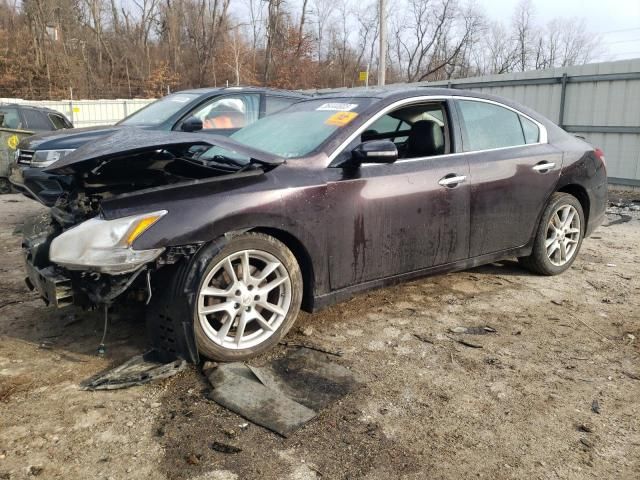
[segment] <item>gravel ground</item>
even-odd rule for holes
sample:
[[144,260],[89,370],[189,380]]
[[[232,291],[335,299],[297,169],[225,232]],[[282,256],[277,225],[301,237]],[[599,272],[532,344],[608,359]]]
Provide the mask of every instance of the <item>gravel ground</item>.
[[[513,260],[454,274],[441,275],[366,294],[313,315],[302,315],[287,339],[344,351],[336,360],[364,378],[364,385],[327,409],[287,440],[250,423],[206,399],[207,381],[194,367],[164,382],[113,392],[81,392],[78,383],[144,349],[144,326],[139,313],[127,312],[113,318],[105,358],[95,356],[102,329],[100,316],[73,309],[51,310],[24,287],[19,237],[13,233],[25,216],[42,210],[36,203],[13,194],[0,196],[0,432],[0,479],[43,478],[76,479],[286,479],[565,478],[640,478],[640,212],[616,207],[607,222],[585,241],[573,268],[559,277],[547,278],[527,274]],[[453,333],[459,326],[490,326],[496,332],[479,335]],[[241,447],[240,453],[221,453],[210,448],[215,441]],[[258,366],[286,352],[283,346],[250,362]],[[457,339],[483,347],[473,349]]]

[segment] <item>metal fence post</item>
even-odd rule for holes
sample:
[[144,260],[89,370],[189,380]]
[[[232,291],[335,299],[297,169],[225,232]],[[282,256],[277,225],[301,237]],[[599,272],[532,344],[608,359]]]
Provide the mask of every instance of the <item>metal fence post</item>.
[[561,88],[560,103],[559,112],[558,125],[562,128],[564,128],[564,116],[565,106],[566,92],[568,76],[567,73],[563,73],[561,80]]
[[73,104],[73,100],[70,99],[69,101],[69,105],[70,119],[71,123],[74,124],[74,117]]
[[128,115],[127,101],[125,100],[123,100],[123,105],[124,117],[127,117]]

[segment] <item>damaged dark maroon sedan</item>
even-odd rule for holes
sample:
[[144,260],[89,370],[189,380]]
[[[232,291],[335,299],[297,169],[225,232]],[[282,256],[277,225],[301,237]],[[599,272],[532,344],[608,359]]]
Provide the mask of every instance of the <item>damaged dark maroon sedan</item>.
[[24,246],[30,283],[48,303],[103,307],[126,301],[147,302],[149,334],[155,347],[196,360],[198,354],[214,359],[239,360],[264,351],[282,339],[294,322],[301,308],[310,312],[365,290],[433,273],[467,268],[514,256],[527,268],[542,275],[558,275],[575,261],[582,241],[603,220],[607,191],[603,152],[572,136],[535,112],[503,99],[457,90],[423,89],[349,92],[303,101],[278,114],[264,118],[228,137],[192,134],[126,131],[79,149],[48,168],[49,172],[70,176],[72,186],[43,221],[25,228]]

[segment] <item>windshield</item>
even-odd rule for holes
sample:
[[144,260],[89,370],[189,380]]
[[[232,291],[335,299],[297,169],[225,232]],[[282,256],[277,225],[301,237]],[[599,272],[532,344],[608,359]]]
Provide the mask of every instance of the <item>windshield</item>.
[[187,94],[182,93],[169,95],[158,100],[139,110],[118,123],[120,125],[157,125],[162,123],[168,119],[191,102],[200,96],[197,94]]
[[[319,147],[334,133],[350,124],[366,107],[370,105],[373,98],[331,98],[306,101],[295,104],[287,109],[262,119],[232,134],[230,138],[248,146],[285,158],[295,158],[307,155]],[[212,159],[220,161],[224,158],[238,164],[247,163],[248,159],[228,151],[220,147],[213,147],[201,155],[200,159],[205,160]]]

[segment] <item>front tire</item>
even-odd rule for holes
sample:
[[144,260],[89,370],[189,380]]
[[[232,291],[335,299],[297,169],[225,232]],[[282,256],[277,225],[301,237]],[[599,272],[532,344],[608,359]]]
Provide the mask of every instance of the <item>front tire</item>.
[[234,361],[244,360],[266,351],[279,342],[293,325],[299,313],[303,290],[301,271],[294,255],[282,242],[265,234],[251,232],[234,237],[219,253],[209,260],[199,280],[199,285],[192,307],[196,343],[200,354],[213,360]]
[[531,255],[527,257],[522,257],[518,259],[523,266],[534,273],[551,276],[560,274],[569,268],[575,260],[582,242],[585,229],[584,215],[582,207],[577,198],[569,194],[561,192],[556,192],[552,196],[542,216],[537,230]]

